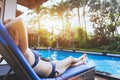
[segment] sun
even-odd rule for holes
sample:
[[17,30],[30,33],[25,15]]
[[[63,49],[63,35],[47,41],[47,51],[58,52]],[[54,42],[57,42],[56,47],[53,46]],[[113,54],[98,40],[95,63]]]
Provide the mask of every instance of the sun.
[[62,23],[61,21],[57,19],[53,20],[53,19],[48,18],[46,19],[42,19],[41,22],[42,27],[44,28],[51,33],[54,32],[54,34],[58,34],[63,28]]

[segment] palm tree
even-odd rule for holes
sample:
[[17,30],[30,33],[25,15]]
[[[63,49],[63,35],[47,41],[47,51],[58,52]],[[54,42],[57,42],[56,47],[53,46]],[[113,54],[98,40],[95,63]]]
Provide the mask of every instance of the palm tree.
[[33,12],[28,13],[28,15],[31,15],[36,13],[36,17],[35,15],[34,17],[30,19],[30,25],[32,22],[35,29],[35,25],[36,23],[37,27],[36,29],[38,34],[37,33],[38,37],[37,35],[38,42],[37,40],[38,44],[36,45],[40,46],[40,36],[39,32],[41,28],[41,22],[40,24],[41,20],[40,22],[42,16],[46,16],[44,15],[48,13],[48,8],[47,7],[39,6],[37,7],[34,9],[33,8]]
[[[78,11],[77,15],[78,13],[78,20],[80,28],[82,26],[84,26],[85,28],[86,31],[86,19],[85,20],[86,16],[86,10],[85,10],[89,0],[70,0],[70,3],[72,3],[72,8],[71,6],[72,9],[77,8],[77,13]],[[83,10],[82,14],[83,13],[82,15],[83,17],[82,21],[83,23],[81,25],[81,18],[80,13],[80,9],[84,9]],[[86,34],[86,40],[87,38],[87,32]],[[82,25],[83,24],[85,25]]]
[[64,36],[65,34],[68,39],[69,33],[66,32],[68,32],[68,28],[65,27],[68,25],[69,25],[69,31],[70,29],[70,25],[71,27],[69,19],[71,18],[71,14],[69,13],[70,11],[70,3],[69,2],[65,2],[62,0],[61,2],[56,4],[55,6],[54,4],[50,11],[50,15],[53,16],[57,16],[57,19],[58,17],[61,21],[62,25],[63,28],[62,33],[64,33]]
[[70,0],[69,3],[71,3],[71,10],[75,8],[77,8],[78,19],[79,25],[80,26],[81,26],[80,13],[80,7],[82,7],[82,5],[81,0]]

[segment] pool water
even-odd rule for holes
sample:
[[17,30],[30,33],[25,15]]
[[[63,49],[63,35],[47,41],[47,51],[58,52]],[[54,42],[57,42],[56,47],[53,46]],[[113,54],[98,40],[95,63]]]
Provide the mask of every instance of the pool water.
[[[96,70],[99,71],[109,73],[113,75],[115,75],[120,76],[120,58],[118,57],[107,56],[92,54],[87,54],[88,58],[88,62],[94,62]],[[54,50],[38,50],[38,51],[40,54],[41,55],[46,58],[51,59],[55,59],[60,60],[65,58],[69,56],[72,56],[76,58],[80,57],[82,54],[83,53],[75,52],[66,51]]]

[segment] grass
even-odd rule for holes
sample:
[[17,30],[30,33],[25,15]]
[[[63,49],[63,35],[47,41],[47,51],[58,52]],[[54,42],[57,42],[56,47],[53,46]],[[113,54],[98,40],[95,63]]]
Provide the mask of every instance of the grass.
[[[85,51],[92,52],[102,52],[115,54],[120,54],[120,52],[118,51],[114,51],[106,50],[94,49],[89,49],[77,48],[56,48],[58,49],[62,49],[75,50]],[[43,47],[39,46],[41,47],[37,47],[35,48],[40,48],[45,49],[49,47]]]
[[120,54],[120,52],[116,51],[105,50],[95,49],[89,49],[77,48],[67,48],[65,49],[72,50],[78,50],[82,51],[95,52],[100,52],[109,53],[116,54]]

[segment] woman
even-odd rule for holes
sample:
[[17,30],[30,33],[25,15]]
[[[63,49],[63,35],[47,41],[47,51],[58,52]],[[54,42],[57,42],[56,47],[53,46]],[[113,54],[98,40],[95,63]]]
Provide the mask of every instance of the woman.
[[33,68],[35,71],[39,76],[48,77],[55,77],[59,76],[63,73],[64,73],[67,68],[71,66],[76,66],[84,63],[86,59],[86,54],[85,54],[79,58],[74,58],[71,56],[59,61],[58,60],[54,60],[50,62],[45,61],[41,59],[40,58],[38,54],[34,51],[28,48],[28,39],[27,30],[21,18],[17,18],[13,20],[8,20],[4,22],[6,27],[6,28],[11,36],[16,45],[17,45],[23,54],[26,59]]

